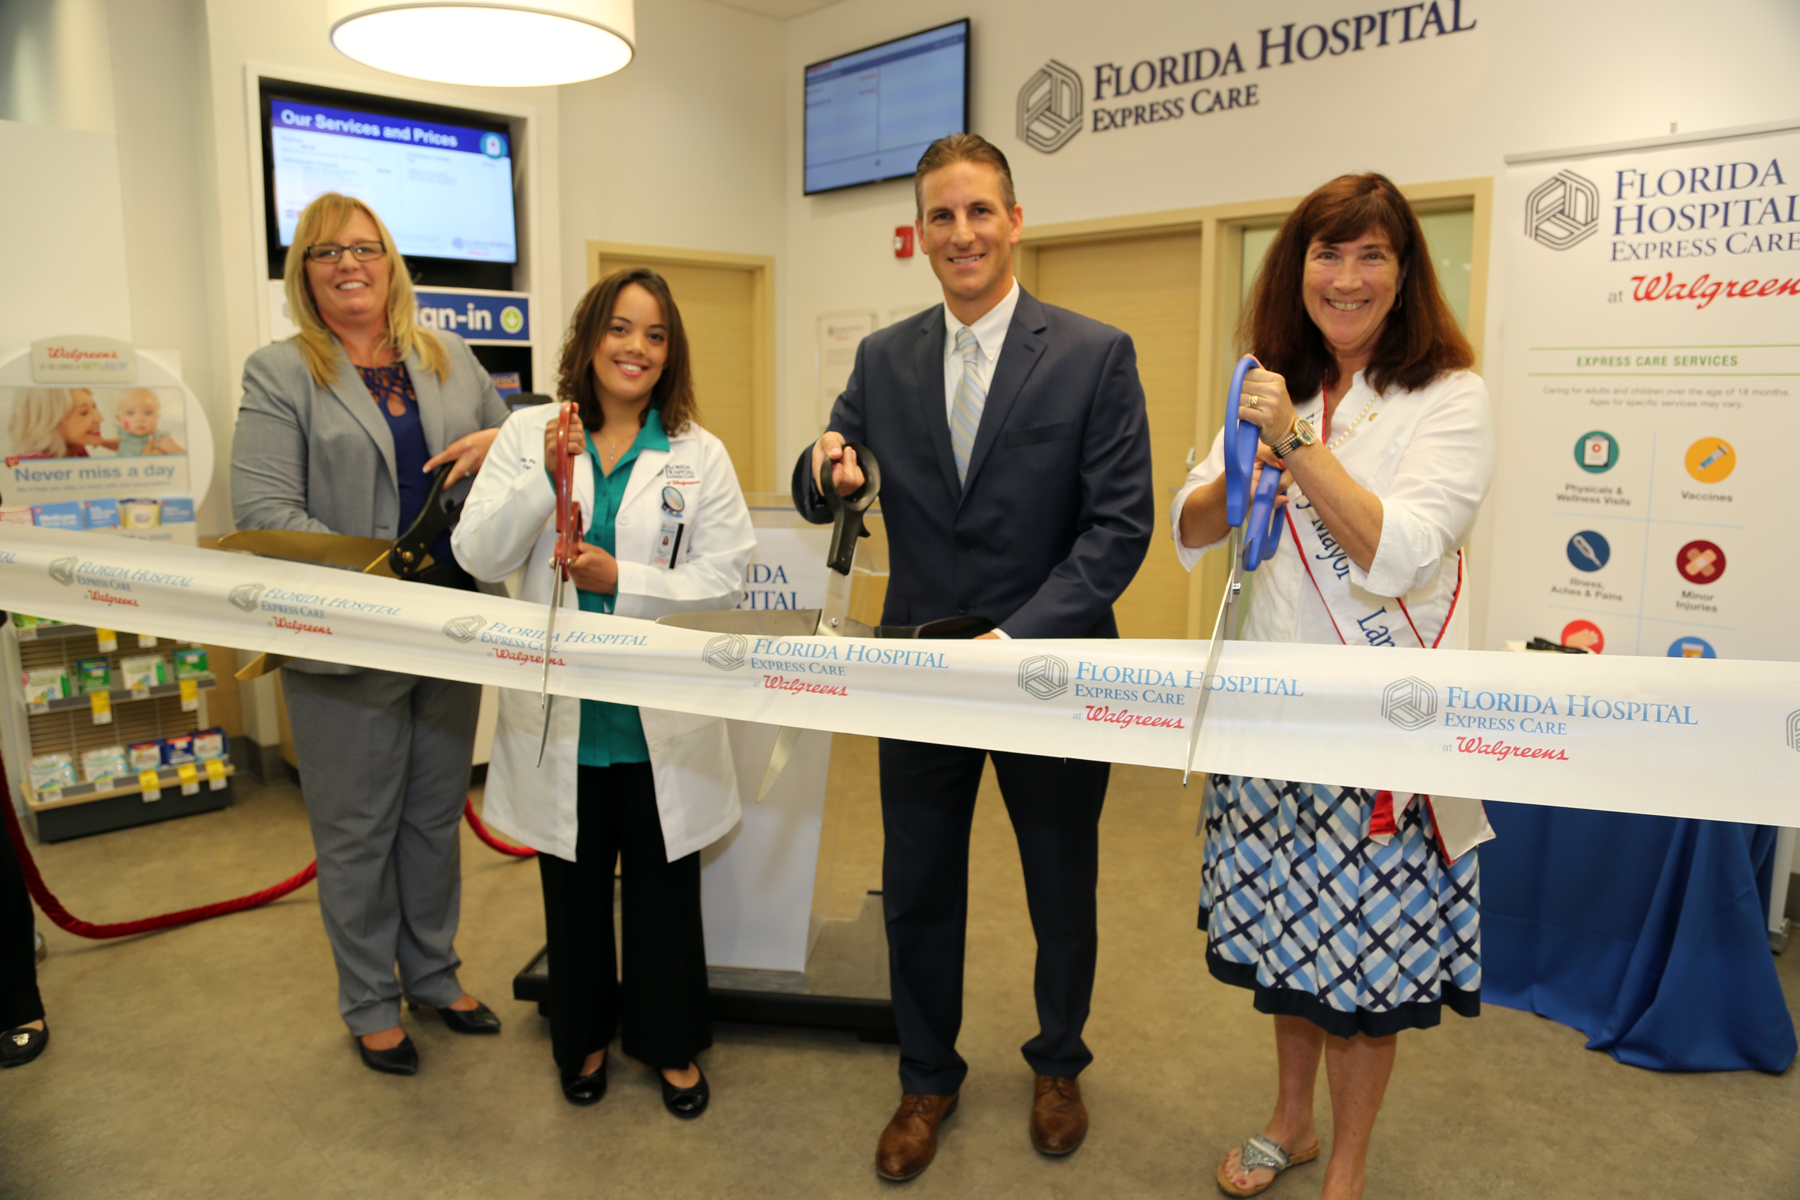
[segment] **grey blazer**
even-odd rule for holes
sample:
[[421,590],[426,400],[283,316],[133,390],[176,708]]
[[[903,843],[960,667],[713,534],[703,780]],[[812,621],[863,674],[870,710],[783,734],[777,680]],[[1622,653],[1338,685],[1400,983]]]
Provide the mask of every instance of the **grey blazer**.
[[[263,347],[247,359],[232,451],[231,488],[234,521],[238,529],[291,529],[389,539],[399,536],[400,507],[393,440],[386,418],[346,358],[329,388],[315,384],[296,343],[290,340]],[[439,331],[449,360],[449,373],[442,383],[411,354],[405,362],[417,396],[427,449],[432,456],[465,434],[500,425],[509,413],[491,378],[461,338]],[[318,673],[351,673],[357,668],[298,661],[293,666]]]

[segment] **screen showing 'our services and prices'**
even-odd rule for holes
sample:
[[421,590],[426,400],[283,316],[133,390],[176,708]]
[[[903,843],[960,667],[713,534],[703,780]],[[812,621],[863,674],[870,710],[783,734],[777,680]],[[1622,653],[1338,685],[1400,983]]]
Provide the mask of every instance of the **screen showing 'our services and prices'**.
[[403,255],[509,263],[518,261],[510,139],[501,132],[271,98],[269,113],[275,214],[282,246],[291,244],[302,209],[317,196],[333,190],[361,199],[382,216]]
[[922,152],[935,139],[966,127],[969,21],[962,20],[806,67],[804,190],[806,194],[911,175]]

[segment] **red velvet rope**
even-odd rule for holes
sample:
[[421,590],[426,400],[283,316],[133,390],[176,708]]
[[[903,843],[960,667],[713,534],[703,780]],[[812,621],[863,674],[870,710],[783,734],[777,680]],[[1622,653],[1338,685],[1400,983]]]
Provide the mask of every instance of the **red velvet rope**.
[[[72,916],[45,884],[29,848],[15,812],[3,764],[0,759],[0,807],[29,892],[45,915],[58,927],[74,935],[95,940],[111,939],[195,923],[206,919],[259,907],[288,895],[316,878],[316,862],[308,864],[301,872],[284,881],[261,891],[222,902],[128,922],[95,925]],[[465,800],[464,815],[481,841],[500,852],[515,857],[531,857],[537,852],[499,841],[485,826],[469,801]]]

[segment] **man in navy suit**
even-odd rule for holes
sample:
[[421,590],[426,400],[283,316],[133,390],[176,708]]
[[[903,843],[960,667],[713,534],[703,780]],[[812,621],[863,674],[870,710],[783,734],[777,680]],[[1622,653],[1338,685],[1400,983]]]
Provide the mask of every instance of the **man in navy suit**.
[[[998,636],[1022,638],[1117,637],[1111,605],[1135,576],[1153,533],[1149,430],[1131,340],[1120,331],[1036,300],[1015,284],[1010,263],[1023,221],[1004,154],[978,136],[959,133],[932,143],[915,171],[918,237],[943,290],[944,304],[868,336],[824,435],[796,462],[795,505],[813,522],[829,520],[821,485],[850,495],[864,478],[847,441],[865,443],[878,459],[891,567],[883,623],[914,624],[963,613],[996,620]],[[892,992],[901,1043],[902,1103],[880,1138],[876,1166],[881,1177],[904,1181],[924,1170],[935,1153],[939,1125],[955,1106],[967,1066],[954,1047],[961,1024],[970,827],[987,751],[882,739],[880,767],[885,842],[883,888]],[[1068,1155],[1085,1137],[1088,1117],[1075,1079],[1093,1058],[1082,1040],[1095,972],[1097,831],[1109,769],[1106,764],[993,751],[996,775],[1016,833],[1038,952],[1034,987],[1040,1030],[1022,1049],[1037,1076],[1030,1126],[1031,1141],[1044,1155]]]

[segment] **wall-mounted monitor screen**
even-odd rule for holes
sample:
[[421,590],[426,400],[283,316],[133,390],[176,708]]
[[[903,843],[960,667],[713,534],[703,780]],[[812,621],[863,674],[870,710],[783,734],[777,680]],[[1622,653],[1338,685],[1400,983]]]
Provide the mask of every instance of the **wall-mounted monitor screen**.
[[414,271],[437,285],[507,289],[513,286],[512,265],[518,261],[513,135],[508,123],[471,113],[266,80],[262,89],[265,190],[271,277],[277,277],[303,208],[318,195],[332,190],[363,199],[383,220]]
[[968,129],[970,20],[964,19],[805,67],[805,144],[804,193],[810,194],[912,175],[922,151],[936,138]]

